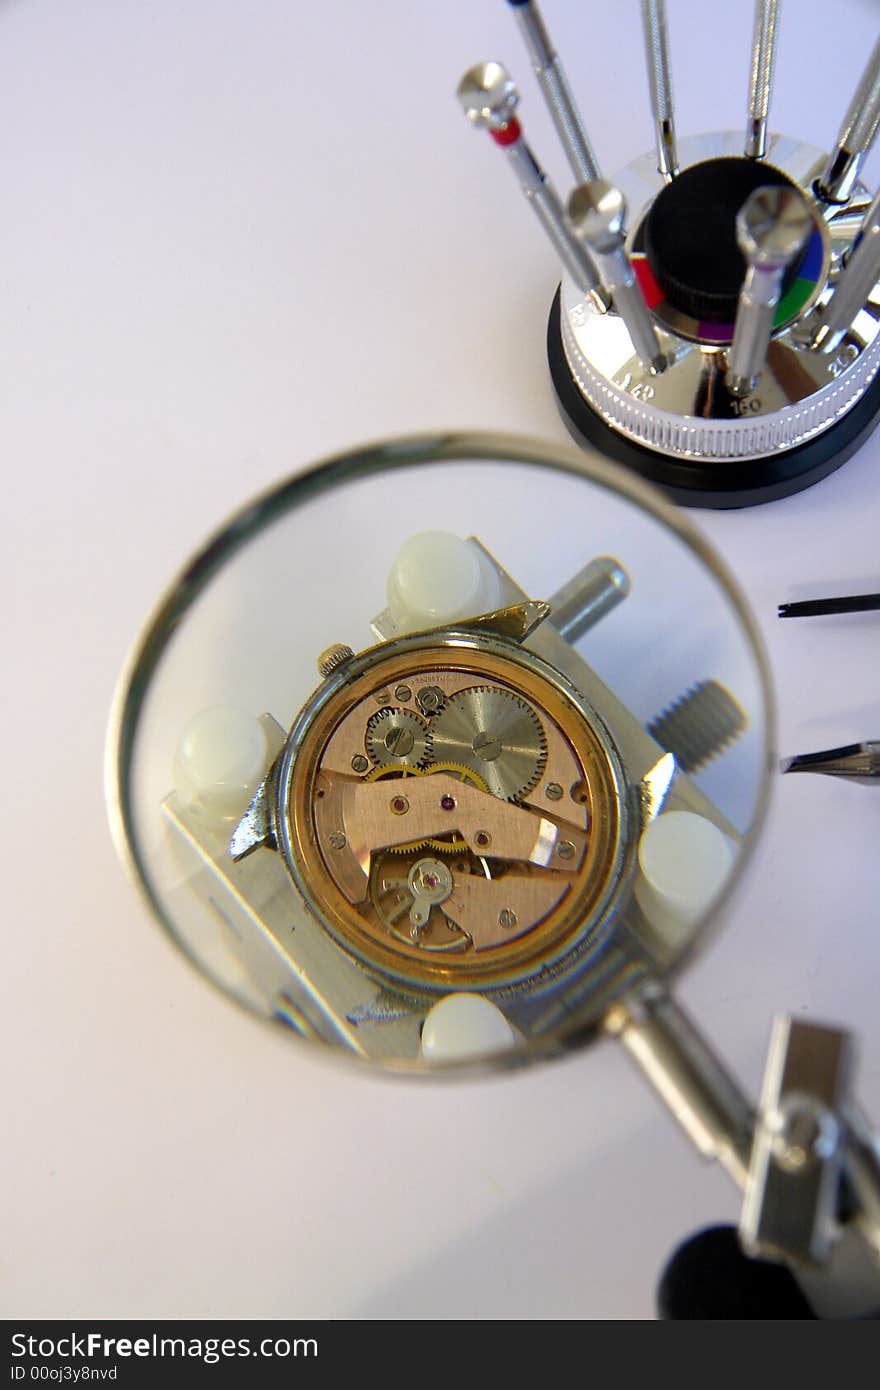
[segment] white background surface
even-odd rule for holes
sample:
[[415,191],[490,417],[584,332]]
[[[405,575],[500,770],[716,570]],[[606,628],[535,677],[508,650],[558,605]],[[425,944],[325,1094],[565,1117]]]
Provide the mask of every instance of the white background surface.
[[[384,435],[451,427],[502,428],[565,442],[543,357],[544,320],[557,278],[553,257],[496,150],[467,128],[452,94],[462,70],[480,57],[503,58],[521,78],[525,131],[561,184],[567,183],[513,20],[500,0],[445,4],[192,0],[7,0],[0,4],[0,457],[4,502],[3,580],[5,797],[3,927],[4,1116],[0,1314],[19,1317],[651,1317],[656,1273],[676,1242],[704,1222],[735,1218],[737,1197],[721,1173],[701,1165],[613,1045],[520,1077],[445,1087],[359,1078],[259,1026],[191,974],[150,921],[118,865],[107,833],[101,782],[103,732],[119,666],[157,592],[209,529],[255,491],[326,453]],[[849,1022],[862,1038],[861,1097],[880,1115],[877,799],[873,791],[821,778],[777,780],[764,837],[715,943],[682,982],[681,994],[746,1084],[757,1088],[773,1010]],[[878,587],[879,435],[837,474],[798,497],[747,512],[696,517],[740,577],[766,636],[778,690],[782,753],[879,736],[877,616],[779,624],[775,604],[798,596]],[[636,4],[585,7],[546,0],[545,15],[582,103],[603,167],[614,171],[652,141]],[[877,5],[848,0],[835,9],[803,2],[785,7],[772,125],[827,147],[878,29]],[[745,108],[751,5],[727,5],[724,32],[703,3],[670,0],[679,131],[739,125]]]

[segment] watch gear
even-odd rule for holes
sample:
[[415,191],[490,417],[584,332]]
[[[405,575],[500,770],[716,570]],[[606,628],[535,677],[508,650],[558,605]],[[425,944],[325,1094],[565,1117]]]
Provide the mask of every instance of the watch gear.
[[453,859],[440,860],[415,849],[404,859],[387,851],[377,856],[371,866],[369,900],[382,926],[399,941],[423,951],[464,954],[471,961],[474,955],[503,948],[507,943],[532,931],[566,899],[571,887],[558,876],[545,876],[523,865],[491,867],[487,860],[463,846]]
[[398,778],[408,778],[423,775],[426,769],[401,762],[390,762],[372,767],[369,771],[364,774],[363,781],[369,783],[376,781]]
[[430,736],[426,722],[419,716],[409,710],[387,707],[374,714],[367,723],[365,737],[365,749],[378,767],[393,764],[413,768],[420,767],[430,756]]
[[543,727],[534,710],[525,700],[503,687],[483,685],[463,689],[452,695],[430,726],[433,757],[456,762],[477,772],[495,797],[515,801],[535,785],[546,763],[547,744]]
[[403,860],[400,851],[377,856],[371,868],[369,890],[370,900],[382,925],[394,936],[408,945],[432,952],[462,951],[469,946],[469,938],[442,913],[441,904],[451,895],[453,884],[452,872],[444,862],[424,855],[416,848]]

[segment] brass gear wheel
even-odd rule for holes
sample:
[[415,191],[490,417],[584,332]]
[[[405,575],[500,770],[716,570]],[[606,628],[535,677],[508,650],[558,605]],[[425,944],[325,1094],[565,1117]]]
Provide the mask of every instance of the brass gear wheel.
[[369,782],[394,778],[411,777],[425,775],[427,769],[401,762],[376,765],[363,775],[363,782]]

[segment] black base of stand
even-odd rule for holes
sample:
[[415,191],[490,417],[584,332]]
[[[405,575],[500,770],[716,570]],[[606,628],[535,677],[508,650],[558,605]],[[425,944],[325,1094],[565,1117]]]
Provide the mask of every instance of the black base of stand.
[[740,508],[780,499],[807,488],[832,473],[856,452],[880,419],[880,373],[851,410],[838,423],[806,443],[789,450],[742,461],[691,461],[674,458],[633,442],[608,426],[585,401],[572,377],[562,345],[560,318],[560,290],[553,300],[548,324],[547,347],[550,371],[564,421],[577,443],[594,447],[610,459],[628,467],[655,484],[681,505],[720,509]]
[[719,1226],[705,1229],[683,1243],[671,1257],[658,1283],[657,1300],[659,1317],[667,1320],[736,1319],[814,1320],[815,1316],[794,1277],[786,1267],[749,1258],[742,1252],[734,1226]]

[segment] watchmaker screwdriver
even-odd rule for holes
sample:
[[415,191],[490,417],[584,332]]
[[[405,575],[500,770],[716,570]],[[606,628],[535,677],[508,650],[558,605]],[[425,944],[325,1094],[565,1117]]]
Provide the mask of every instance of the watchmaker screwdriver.
[[813,317],[815,321],[811,339],[811,347],[828,352],[837,346],[868,299],[880,275],[880,193],[878,193],[867,210],[857,239],[847,262],[838,279],[830,299]]
[[781,0],[757,0],[754,24],[746,137],[744,152],[750,158],[761,159],[765,156],[767,124],[774,72],[779,9]]
[[532,62],[534,72],[574,175],[579,184],[601,177],[599,166],[585,127],[557,53],[553,45],[538,7],[534,0],[507,0],[516,16]]
[[[486,125],[507,156],[563,264],[563,278],[550,308],[546,339],[550,374],[565,423],[577,441],[634,470],[687,506],[742,507],[782,498],[820,481],[849,458],[880,419],[880,209],[860,172],[880,124],[880,43],[877,25],[868,27],[861,73],[841,103],[845,118],[823,149],[770,128],[783,0],[753,0],[743,117],[730,128],[683,135],[676,133],[672,53],[680,9],[659,0],[639,0],[650,101],[653,147],[614,172],[601,174],[536,0],[507,0],[521,27],[542,93],[579,189],[603,179],[626,201],[625,241],[604,249],[569,218],[561,228],[559,200],[523,139],[510,103],[483,90],[499,73],[514,91],[504,70],[492,63],[469,73],[459,93],[472,122]],[[705,25],[713,32],[719,11],[704,4]],[[586,66],[595,69],[606,58],[594,45]]]
[[733,395],[744,395],[751,391],[764,362],[770,341],[775,310],[780,298],[785,270],[802,251],[814,227],[802,195],[792,187],[769,186],[756,189],[747,199],[736,219],[737,240],[748,267],[739,298],[732,345],[729,356],[729,389]]
[[603,288],[612,298],[614,307],[624,321],[632,339],[635,350],[646,370],[655,375],[664,369],[665,362],[658,334],[625,249],[626,202],[621,192],[606,180],[595,179],[575,189],[568,202],[567,216],[576,236],[587,246],[600,275]]
[[675,133],[672,88],[669,64],[667,31],[664,0],[642,0],[642,14],[652,111],[655,125],[655,135],[659,173],[669,181],[680,171]]
[[836,145],[816,186],[818,196],[829,203],[845,203],[850,197],[858,177],[859,170],[874,140],[880,120],[880,39],[878,39],[842,123]]
[[780,761],[781,773],[800,772],[814,772],[860,782],[880,781],[880,741],[866,741],[836,748],[796,756]]
[[558,196],[525,140],[515,112],[519,99],[517,88],[506,69],[500,63],[489,61],[475,65],[466,72],[457,88],[457,95],[468,119],[474,126],[487,128],[491,137],[505,153],[520,182],[523,191],[537,215],[562,261],[583,296],[592,294],[598,307],[605,307],[599,288],[599,278],[590,258],[566,226],[562,206]]

